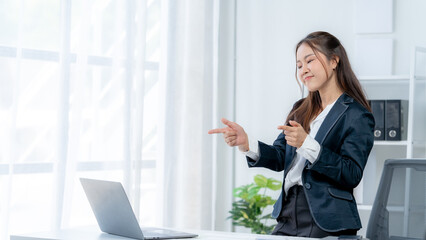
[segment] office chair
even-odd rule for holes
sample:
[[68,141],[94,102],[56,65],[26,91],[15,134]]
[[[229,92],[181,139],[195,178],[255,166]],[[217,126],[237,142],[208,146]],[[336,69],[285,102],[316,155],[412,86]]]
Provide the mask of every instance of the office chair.
[[367,228],[366,237],[372,240],[388,240],[411,239],[426,239],[425,233],[426,225],[426,159],[389,159],[385,161],[383,170],[375,199],[373,205]]

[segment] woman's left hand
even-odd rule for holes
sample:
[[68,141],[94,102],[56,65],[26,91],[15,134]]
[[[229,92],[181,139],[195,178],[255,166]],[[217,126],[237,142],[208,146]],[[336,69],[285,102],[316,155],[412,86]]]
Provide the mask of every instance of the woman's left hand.
[[303,145],[303,143],[307,136],[308,135],[304,129],[300,124],[295,121],[290,120],[289,122],[291,126],[281,125],[283,126],[278,126],[278,129],[280,129],[284,131],[285,137],[286,140],[289,145],[294,147],[299,148]]

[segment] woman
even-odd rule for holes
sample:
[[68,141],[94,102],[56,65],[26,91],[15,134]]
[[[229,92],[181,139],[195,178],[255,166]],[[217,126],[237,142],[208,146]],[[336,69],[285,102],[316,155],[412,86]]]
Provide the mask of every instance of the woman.
[[244,129],[235,123],[222,118],[222,122],[228,127],[210,130],[209,133],[222,133],[226,143],[230,146],[237,146],[247,157],[249,167],[263,167],[276,171],[284,171],[284,181],[282,193],[275,204],[272,214],[278,223],[272,234],[323,238],[332,235],[356,235],[357,231],[362,227],[353,194],[353,190],[360,182],[374,139],[373,135],[374,119],[360,84],[352,70],[345,49],[337,38],[326,32],[314,32],[305,37],[296,45],[296,75],[309,91],[308,96],[295,103],[283,126],[277,128],[283,131],[271,146],[262,142],[250,143]]

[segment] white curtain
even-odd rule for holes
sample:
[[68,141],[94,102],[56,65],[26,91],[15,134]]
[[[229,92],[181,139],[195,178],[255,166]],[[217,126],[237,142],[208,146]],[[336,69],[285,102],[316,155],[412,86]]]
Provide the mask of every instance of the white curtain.
[[[207,131],[218,124],[218,96],[223,93],[217,87],[234,84],[225,78],[218,82],[219,1],[211,0],[127,0],[42,0],[0,1],[0,119],[0,239],[6,238],[10,234],[41,231],[95,224],[95,219],[79,182],[80,177],[122,181],[141,224],[196,229],[215,229],[219,221],[222,230],[230,203],[232,188],[230,167],[218,173],[215,166],[229,166],[231,152],[227,149],[218,155],[224,158],[218,161],[216,143],[222,140],[208,135]],[[227,89],[223,99],[228,98],[232,90]],[[225,192],[220,197],[217,193],[218,188]]]
[[162,59],[166,63],[159,68],[164,71],[160,78],[164,87],[165,98],[161,137],[164,143],[160,158],[163,162],[163,173],[164,199],[162,213],[164,226],[183,228],[214,229],[216,188],[215,161],[213,153],[213,137],[208,135],[207,131],[213,126],[214,108],[214,100],[217,77],[217,62],[219,1],[209,0],[186,0],[184,1],[167,1],[167,28],[164,32],[166,49]]
[[158,143],[158,99],[160,44],[161,1],[81,0],[48,0],[38,1],[0,1],[0,112],[0,239],[6,239],[9,234],[46,231],[55,229],[97,224],[79,181],[80,177],[104,179],[122,182],[129,196],[137,216],[148,226],[156,223],[157,166],[156,149]]

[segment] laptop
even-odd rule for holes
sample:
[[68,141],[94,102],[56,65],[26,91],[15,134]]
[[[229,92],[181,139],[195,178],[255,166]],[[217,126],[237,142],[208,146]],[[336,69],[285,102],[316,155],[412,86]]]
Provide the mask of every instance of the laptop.
[[134,213],[124,189],[120,182],[115,182],[83,178],[79,178],[101,230],[106,233],[137,239],[164,239],[191,238],[196,237],[199,235],[189,233],[181,232],[158,228],[141,228]]

